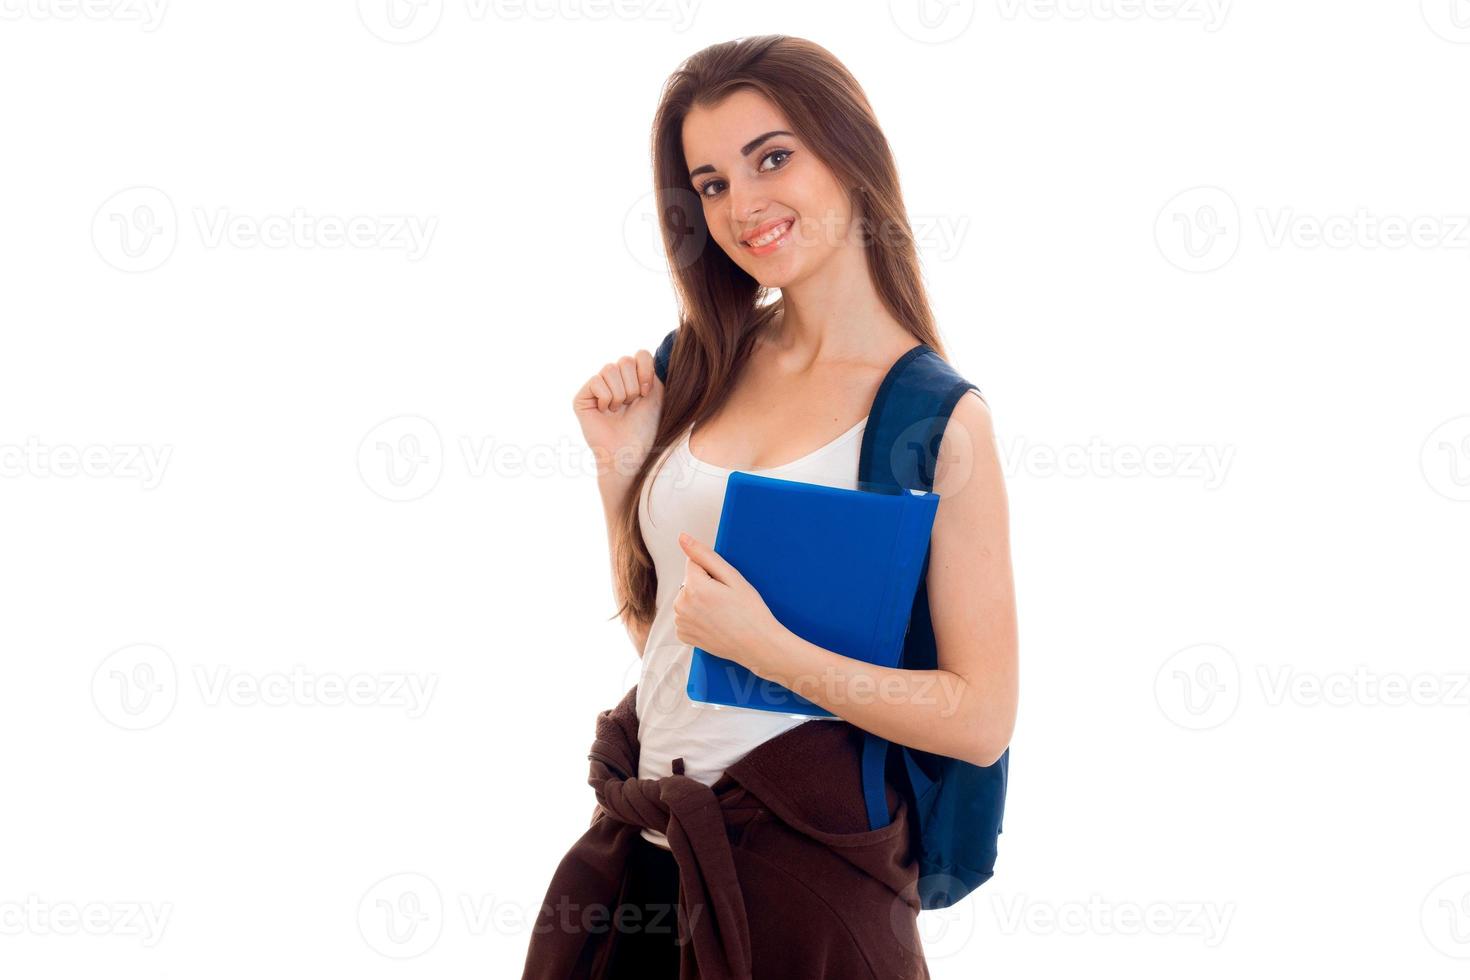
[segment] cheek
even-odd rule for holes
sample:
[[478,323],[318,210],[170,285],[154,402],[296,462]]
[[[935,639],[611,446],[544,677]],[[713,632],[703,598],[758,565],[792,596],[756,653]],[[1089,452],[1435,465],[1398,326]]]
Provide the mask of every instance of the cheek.
[[739,255],[742,251],[734,236],[729,230],[730,219],[729,215],[721,210],[718,205],[705,205],[703,211],[705,222],[711,241],[733,258]]
[[855,213],[847,199],[839,194],[835,196],[823,196],[819,201],[813,201],[803,213],[807,229],[805,243],[816,249],[832,249],[842,246],[851,232],[851,226]]

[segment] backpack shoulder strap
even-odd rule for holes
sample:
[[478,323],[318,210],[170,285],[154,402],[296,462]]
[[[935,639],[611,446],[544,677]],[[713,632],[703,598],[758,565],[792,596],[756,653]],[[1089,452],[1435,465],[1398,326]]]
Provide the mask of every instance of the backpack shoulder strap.
[[[928,344],[920,344],[900,357],[885,377],[876,394],[864,435],[859,460],[858,487],[881,492],[901,492],[907,490],[932,492],[941,440],[954,407],[966,391],[980,388],[963,377]],[[876,830],[890,824],[884,778],[890,742],[870,732],[864,732],[861,769],[869,829]],[[914,609],[927,621],[927,589],[923,586],[929,560],[926,552]],[[905,655],[910,641],[918,637],[906,637]]]
[[677,327],[669,331],[654,353],[654,365],[656,375],[661,382],[667,384],[667,377],[670,358],[675,338],[678,329]]
[[885,377],[876,394],[864,434],[860,456],[858,479],[869,489],[890,491],[909,490],[932,491],[938,452],[947,422],[960,397],[969,389],[981,390],[962,376],[927,344],[919,344],[899,358]]

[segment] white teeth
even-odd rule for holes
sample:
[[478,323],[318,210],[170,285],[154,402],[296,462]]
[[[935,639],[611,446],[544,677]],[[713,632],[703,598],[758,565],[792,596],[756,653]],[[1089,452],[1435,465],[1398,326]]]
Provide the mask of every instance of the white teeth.
[[774,228],[759,239],[751,240],[747,244],[752,247],[760,247],[778,239],[790,226],[789,220]]

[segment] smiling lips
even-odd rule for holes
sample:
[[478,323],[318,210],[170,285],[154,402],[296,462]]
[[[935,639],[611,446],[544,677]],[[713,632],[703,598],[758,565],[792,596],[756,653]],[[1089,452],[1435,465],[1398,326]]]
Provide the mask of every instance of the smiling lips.
[[788,239],[790,229],[794,223],[794,219],[784,218],[760,226],[753,235],[741,242],[754,255],[762,255],[773,251]]

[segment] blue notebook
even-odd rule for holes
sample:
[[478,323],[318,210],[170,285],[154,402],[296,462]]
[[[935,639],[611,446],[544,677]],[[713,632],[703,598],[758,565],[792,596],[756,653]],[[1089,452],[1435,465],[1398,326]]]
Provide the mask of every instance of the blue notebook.
[[[714,548],[752,584],[777,620],[801,638],[845,656],[888,667],[898,666],[912,606],[927,553],[940,495],[930,492],[877,488],[845,489],[732,471],[728,477]],[[780,712],[802,717],[839,717],[796,692],[761,678],[739,664],[695,646],[686,691],[691,700],[717,705]]]

